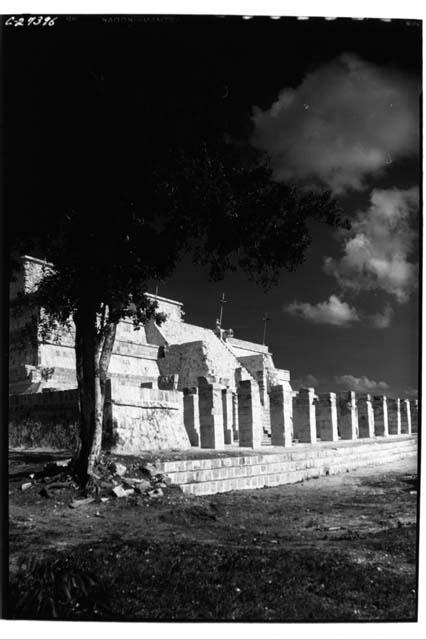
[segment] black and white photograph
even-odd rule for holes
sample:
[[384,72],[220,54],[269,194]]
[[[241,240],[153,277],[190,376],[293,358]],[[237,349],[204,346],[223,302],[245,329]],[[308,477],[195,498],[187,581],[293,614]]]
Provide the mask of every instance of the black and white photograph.
[[419,448],[421,423],[422,141],[422,20],[413,18],[243,15],[23,13],[1,15],[3,203],[1,221],[3,279],[3,446],[8,520],[2,617],[14,621],[52,621],[170,623],[417,623],[419,614]]

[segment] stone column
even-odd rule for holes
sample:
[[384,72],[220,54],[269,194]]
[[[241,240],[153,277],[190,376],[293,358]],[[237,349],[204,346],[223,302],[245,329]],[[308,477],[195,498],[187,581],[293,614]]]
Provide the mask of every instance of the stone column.
[[338,441],[338,435],[337,411],[336,402],[336,393],[324,393],[318,395],[319,401],[316,409],[317,413],[317,436],[324,441]]
[[316,443],[316,408],[315,404],[316,396],[313,388],[307,388],[305,389],[301,389],[293,399],[293,418],[294,438],[301,442],[307,442]]
[[287,390],[283,385],[277,385],[271,387],[269,395],[270,405],[271,439],[271,444],[275,446],[283,446],[288,447],[292,445],[293,433],[292,398],[292,392]]
[[401,401],[401,433],[407,434],[411,435],[412,431],[411,412],[411,405],[409,399],[405,399]]
[[232,407],[233,423],[232,427],[233,429],[233,440],[238,442],[239,438],[239,434],[238,411],[238,396],[236,392],[233,392],[232,397],[233,403]]
[[383,436],[387,437],[389,434],[388,421],[387,396],[373,396],[372,407],[373,405],[375,436]]
[[411,417],[412,433],[417,433],[418,431],[418,400],[415,400],[411,402]]
[[340,435],[342,439],[354,440],[358,438],[358,415],[356,399],[356,394],[352,391],[339,394],[338,403],[338,419]]
[[223,416],[224,436],[224,440],[225,444],[233,444],[233,395],[231,389],[223,389],[222,392]]
[[222,387],[214,383],[209,383],[203,378],[198,378],[199,400],[200,432],[200,447],[205,448],[220,449],[224,447],[223,407],[222,402]]
[[238,389],[238,411],[239,433],[239,445],[242,447],[251,447],[253,448],[260,447],[263,435],[262,416],[262,410],[259,393],[259,389],[257,383],[253,380],[245,380],[240,382]]
[[359,435],[360,438],[370,438],[374,437],[375,433],[374,413],[372,403],[372,398],[370,394],[366,394],[358,397],[358,413]]
[[388,398],[387,402],[388,408],[388,420],[389,434],[396,435],[401,435],[401,421],[400,402],[400,398],[392,399]]
[[192,388],[184,389],[184,395],[183,399],[184,409],[184,423],[190,442],[192,446],[200,446],[200,427],[199,404],[199,399],[196,387]]

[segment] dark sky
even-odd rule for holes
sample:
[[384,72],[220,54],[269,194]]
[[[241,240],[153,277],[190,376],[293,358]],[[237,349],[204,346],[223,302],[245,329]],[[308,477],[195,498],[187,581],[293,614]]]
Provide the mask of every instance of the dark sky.
[[[81,162],[67,152],[77,121],[72,114],[92,113],[91,94],[81,77],[114,77],[118,120],[110,122],[105,137],[121,135],[127,141],[123,151],[136,176],[140,165],[148,166],[124,115],[128,107],[130,123],[139,114],[149,128],[149,113],[144,109],[143,92],[147,84],[168,105],[177,85],[196,101],[202,87],[213,95],[212,111],[218,102],[228,134],[246,138],[271,155],[276,179],[291,179],[305,186],[331,188],[354,228],[348,235],[337,237],[333,230],[317,223],[310,228],[313,240],[303,265],[293,273],[283,272],[278,286],[265,293],[242,273],[231,274],[221,283],[209,283],[206,272],[186,258],[178,266],[174,276],[160,286],[159,294],[184,301],[187,321],[212,328],[218,315],[221,292],[226,292],[223,326],[233,328],[236,337],[261,342],[264,312],[268,312],[267,341],[277,366],[290,370],[296,384],[314,386],[321,391],[348,388],[408,396],[418,385],[418,302],[416,264],[418,260],[418,215],[415,190],[420,181],[418,150],[418,106],[421,72],[421,24],[417,21],[325,20],[213,18],[114,18],[63,16],[54,28],[2,31],[6,95],[5,124],[10,139],[6,183],[16,196],[7,200],[6,217],[23,208],[44,206],[39,192],[76,193],[80,170],[91,171],[82,148]],[[159,137],[181,122],[171,107],[170,117]],[[212,115],[202,106],[195,128]],[[128,86],[141,88],[135,100]],[[111,158],[112,166],[119,166],[124,158]],[[60,165],[64,167],[60,181],[54,179]]]

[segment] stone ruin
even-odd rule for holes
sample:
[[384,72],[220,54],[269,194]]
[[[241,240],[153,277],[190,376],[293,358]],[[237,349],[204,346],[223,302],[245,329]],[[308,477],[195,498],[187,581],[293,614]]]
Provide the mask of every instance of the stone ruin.
[[[131,322],[124,320],[119,324],[110,365],[106,402],[104,433],[109,448],[117,453],[138,455],[141,451],[165,449],[185,450],[192,446],[213,449],[223,449],[228,446],[258,448],[269,444],[288,448],[295,442],[335,441],[414,433],[417,429],[417,401],[382,396],[358,395],[353,392],[316,394],[313,388],[292,390],[289,370],[277,369],[267,346],[239,339],[219,326],[209,329],[190,324],[184,321],[183,303],[150,294],[168,318],[160,327],[153,319],[136,331]],[[42,429],[61,428],[60,420],[78,424],[78,403],[73,328],[63,329],[49,339],[40,337],[40,309],[12,315],[10,321],[9,389],[10,397],[9,426],[11,435],[19,423],[36,424]],[[11,300],[21,292],[29,292],[41,279],[46,262],[25,255],[21,260],[21,268],[10,289]]]

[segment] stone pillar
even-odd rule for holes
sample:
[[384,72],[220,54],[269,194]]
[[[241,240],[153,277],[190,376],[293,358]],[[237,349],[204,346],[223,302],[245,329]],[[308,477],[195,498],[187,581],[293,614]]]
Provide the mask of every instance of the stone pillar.
[[209,383],[203,378],[198,378],[199,400],[200,434],[200,447],[205,448],[220,449],[224,447],[223,407],[222,402],[222,387],[214,383]]
[[372,403],[372,398],[370,394],[366,394],[358,397],[358,413],[359,435],[360,438],[370,438],[374,437],[375,433],[374,413]]
[[337,409],[336,404],[336,393],[324,393],[318,395],[319,401],[317,408],[317,436],[324,441],[338,441],[338,436]]
[[233,395],[231,389],[223,389],[222,392],[223,416],[224,436],[224,444],[233,444]]
[[232,407],[233,423],[233,440],[238,442],[239,438],[239,434],[238,411],[238,396],[236,392],[233,392],[232,397],[233,403]]
[[401,435],[401,421],[400,402],[400,398],[392,399],[388,398],[387,402],[388,408],[388,422],[389,434],[394,435]]
[[307,442],[316,443],[316,408],[315,404],[316,396],[313,388],[307,388],[305,389],[301,389],[293,399],[293,418],[294,438],[301,442]]
[[260,447],[263,435],[262,416],[262,410],[259,393],[259,389],[257,383],[253,380],[245,380],[240,382],[238,389],[238,410],[239,432],[239,445],[242,447],[251,447],[253,448]]
[[200,427],[199,404],[199,398],[196,388],[184,389],[183,405],[184,403],[184,423],[190,442],[192,446],[200,446]]
[[411,402],[407,399],[401,400],[401,433],[407,434],[411,435],[412,431],[411,412]]
[[269,394],[271,433],[271,444],[275,446],[283,446],[288,447],[292,445],[293,433],[292,398],[292,392],[287,390],[283,385],[272,386]]
[[373,405],[375,436],[383,436],[387,437],[389,434],[388,421],[387,396],[373,396],[372,407]]
[[411,419],[412,433],[417,433],[418,431],[418,400],[415,400],[411,402]]
[[354,440],[358,438],[359,431],[358,430],[358,415],[356,397],[355,391],[344,392],[339,394],[338,403],[338,419],[340,435],[342,439]]

